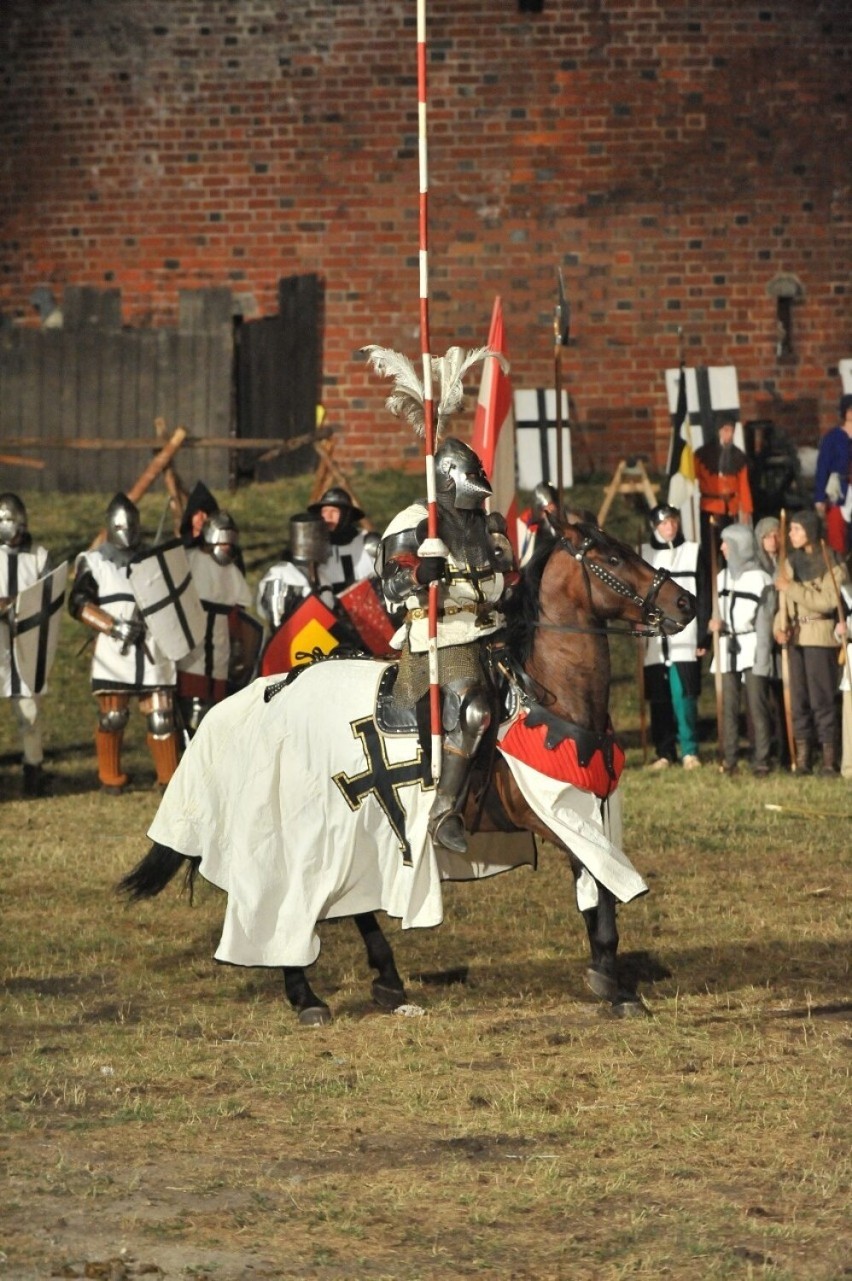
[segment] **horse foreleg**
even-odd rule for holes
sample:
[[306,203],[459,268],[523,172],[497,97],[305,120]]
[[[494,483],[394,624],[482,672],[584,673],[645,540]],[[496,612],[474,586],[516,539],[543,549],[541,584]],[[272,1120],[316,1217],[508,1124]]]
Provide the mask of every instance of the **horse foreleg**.
[[598,902],[596,906],[582,911],[589,939],[591,958],[586,973],[586,981],[593,993],[601,999],[611,1003],[613,1013],[621,1018],[648,1013],[637,992],[626,989],[619,981],[617,953],[619,940],[616,917],[616,899],[610,890],[598,882]]
[[379,925],[374,913],[369,912],[354,915],[354,920],[366,947],[368,964],[377,974],[371,988],[373,999],[382,1009],[392,1011],[406,1003],[407,997],[403,982],[398,972],[391,947]]
[[283,967],[286,996],[298,1016],[299,1023],[305,1026],[319,1026],[330,1023],[332,1019],[331,1011],[326,1003],[314,993],[307,979],[304,969],[300,967]]

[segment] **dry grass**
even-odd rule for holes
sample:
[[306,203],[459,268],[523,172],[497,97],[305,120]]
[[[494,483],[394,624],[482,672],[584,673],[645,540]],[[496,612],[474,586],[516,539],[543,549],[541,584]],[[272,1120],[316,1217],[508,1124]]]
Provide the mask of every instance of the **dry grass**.
[[[155,903],[127,908],[111,889],[145,849],[144,831],[157,805],[139,725],[130,750],[138,788],[117,799],[96,793],[85,657],[75,657],[82,631],[69,622],[47,712],[56,795],[40,802],[20,800],[11,717],[3,716],[3,1054],[5,1187],[1,1274],[20,1281],[51,1276],[368,1279],[476,1276],[498,1279],[757,1278],[833,1281],[851,1273],[849,1218],[849,785],[838,780],[721,778],[711,770],[650,776],[639,769],[633,652],[620,643],[614,717],[631,744],[625,786],[628,850],[653,891],[621,912],[622,949],[653,1015],[642,1022],[613,1021],[584,991],[585,936],[560,858],[546,849],[540,870],[446,890],[446,923],[436,932],[389,931],[404,975],[469,966],[468,982],[447,987],[411,981],[410,994],[427,1012],[419,1018],[381,1016],[372,1009],[360,940],[346,923],[326,927],[316,981],[337,1014],[329,1029],[301,1030],[286,1007],[278,974],[217,966],[211,959],[223,913],[220,893],[202,884],[192,907],[171,888]],[[284,483],[238,495],[254,578],[277,552],[276,532],[295,503]],[[33,499],[32,529],[45,538],[48,516],[85,535],[98,521],[97,500],[61,500],[50,514]]]

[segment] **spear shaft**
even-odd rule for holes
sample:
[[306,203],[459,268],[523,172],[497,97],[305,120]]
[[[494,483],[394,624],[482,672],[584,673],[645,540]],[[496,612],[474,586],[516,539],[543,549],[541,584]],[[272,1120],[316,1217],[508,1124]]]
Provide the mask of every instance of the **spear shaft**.
[[[792,717],[792,704],[790,682],[788,638],[781,644],[781,666],[783,707],[791,772],[797,772],[797,765],[794,728]],[[780,513],[778,564],[779,571],[783,572],[786,564],[787,516],[783,507]],[[788,609],[786,591],[779,589],[779,606],[781,622],[781,630],[786,634],[788,630]]]
[[[424,417],[424,454],[427,495],[427,525],[429,553],[434,555],[439,537],[434,463],[435,439],[434,404],[429,313],[428,225],[428,168],[426,42],[426,0],[417,0],[418,151],[419,157],[419,256],[420,278],[420,334],[423,371]],[[433,580],[428,587],[428,646],[431,752],[431,770],[435,783],[440,778],[442,755],[442,725],[437,637],[439,583]]]

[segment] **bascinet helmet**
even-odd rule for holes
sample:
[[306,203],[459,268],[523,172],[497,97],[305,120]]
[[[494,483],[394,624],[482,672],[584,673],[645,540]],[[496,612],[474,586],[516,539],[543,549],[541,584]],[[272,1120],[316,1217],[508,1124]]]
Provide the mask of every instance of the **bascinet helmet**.
[[237,526],[232,516],[227,511],[220,509],[207,518],[201,530],[201,544],[217,563],[223,566],[233,563],[237,557],[239,535]]
[[492,488],[485,473],[483,465],[476,453],[465,443],[455,438],[446,438],[435,453],[435,483],[437,496],[445,501],[449,498],[451,505],[459,510],[475,510],[481,507],[484,500],[492,494]]
[[139,510],[131,500],[123,493],[118,493],[112,499],[107,509],[106,518],[107,541],[118,549],[131,551],[137,547],[141,538],[141,526]]
[[25,505],[18,496],[12,493],[2,493],[0,497],[0,546],[15,546],[27,532],[27,515]]
[[659,504],[652,509],[649,515],[649,523],[652,530],[656,530],[659,525],[666,519],[672,519],[680,521],[680,513],[679,509],[668,504]]
[[542,481],[535,486],[533,493],[533,508],[537,515],[552,507],[554,508],[558,506],[556,489],[551,483]]
[[290,549],[293,560],[297,562],[319,564],[325,561],[329,553],[329,529],[319,514],[310,511],[292,516],[289,523],[290,535]]

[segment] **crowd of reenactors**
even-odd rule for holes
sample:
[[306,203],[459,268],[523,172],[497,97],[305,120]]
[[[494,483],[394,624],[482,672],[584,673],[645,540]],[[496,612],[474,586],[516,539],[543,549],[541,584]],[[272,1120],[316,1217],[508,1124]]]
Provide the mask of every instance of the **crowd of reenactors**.
[[[99,783],[105,792],[119,795],[130,781],[122,766],[122,741],[133,703],[144,716],[157,785],[164,790],[206,712],[257,674],[273,675],[342,645],[384,657],[400,655],[400,681],[415,703],[428,687],[425,605],[431,581],[442,582],[446,614],[438,642],[446,651],[444,763],[431,826],[433,839],[459,852],[467,847],[458,804],[489,716],[467,623],[481,640],[480,600],[486,579],[499,595],[518,568],[502,516],[484,510],[491,489],[481,463],[467,445],[450,438],[436,452],[436,481],[446,556],[418,555],[426,509],[416,503],[399,514],[380,538],[362,528],[364,514],[344,488],[335,485],[289,521],[290,545],[250,592],[235,522],[200,481],[183,509],[178,537],[150,548],[143,540],[138,507],[122,492],[111,500],[100,537],[69,566],[52,567],[48,551],[30,535],[25,504],[16,493],[0,494],[0,678],[21,732],[24,795],[40,796],[50,789],[44,767],[41,702],[57,639],[58,613],[65,599],[72,617],[94,634],[90,686],[96,702],[95,747]],[[696,618],[683,632],[644,640],[641,701],[650,704],[651,771],[700,768],[698,702],[705,657],[716,691],[718,769],[731,777],[746,763],[740,745],[744,717],[750,770],[760,778],[774,768],[852,778],[852,647],[846,621],[852,607],[848,568],[852,542],[852,395],[841,398],[839,424],[821,442],[813,505],[755,521],[744,454],[734,445],[731,421],[719,422],[718,438],[695,453],[700,495],[700,536],[685,539],[679,509],[662,503],[651,510],[643,558],[668,572],[697,598]],[[557,537],[561,515],[553,486],[542,484],[518,529],[525,562],[533,544]],[[481,608],[499,625],[499,600],[488,597]]]

